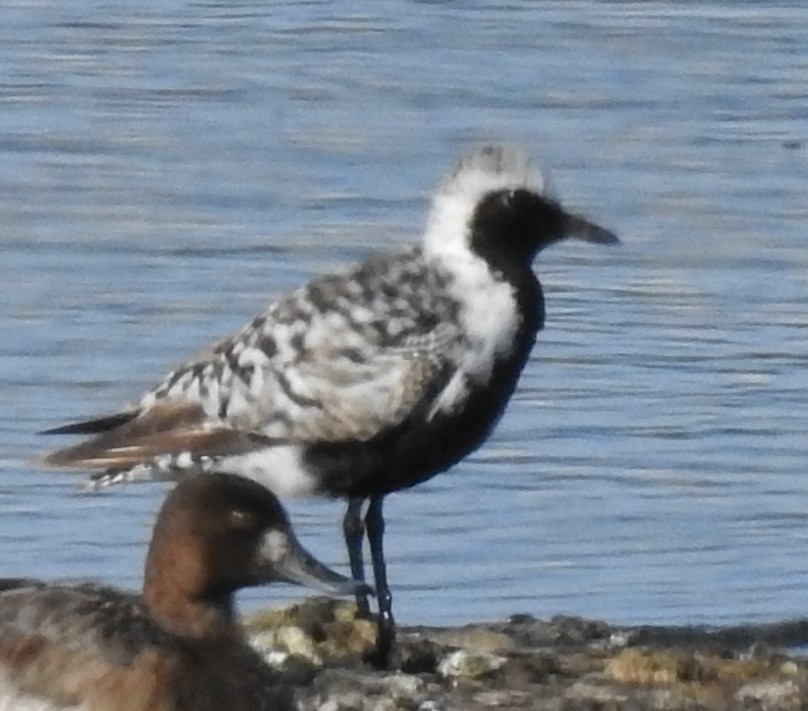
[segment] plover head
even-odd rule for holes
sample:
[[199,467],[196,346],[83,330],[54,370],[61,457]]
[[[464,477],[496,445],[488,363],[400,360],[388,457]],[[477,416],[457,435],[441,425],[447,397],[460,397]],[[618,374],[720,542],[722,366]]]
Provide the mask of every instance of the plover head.
[[424,239],[426,253],[450,255],[471,250],[494,264],[514,260],[528,264],[542,248],[566,237],[573,237],[593,242],[610,243],[619,241],[614,234],[563,209],[550,188],[548,178],[522,149],[508,145],[485,145],[466,154],[442,182],[435,193]]

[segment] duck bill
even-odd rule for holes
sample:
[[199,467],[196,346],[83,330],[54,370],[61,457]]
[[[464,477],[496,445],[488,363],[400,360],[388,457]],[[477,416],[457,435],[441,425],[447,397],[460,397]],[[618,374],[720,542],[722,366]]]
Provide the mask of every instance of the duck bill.
[[620,240],[614,233],[598,225],[572,213],[565,213],[562,218],[561,231],[564,237],[569,238],[578,239],[587,242],[601,244],[619,244]]
[[299,585],[321,591],[329,594],[343,596],[359,594],[373,594],[373,589],[365,583],[344,576],[332,570],[313,556],[291,534],[271,531],[265,535],[261,548],[261,558],[267,574],[267,581],[280,581]]

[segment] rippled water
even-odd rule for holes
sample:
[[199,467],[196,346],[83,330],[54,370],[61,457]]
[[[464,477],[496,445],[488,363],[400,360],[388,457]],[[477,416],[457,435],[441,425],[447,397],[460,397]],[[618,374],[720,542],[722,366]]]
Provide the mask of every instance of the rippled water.
[[[625,622],[723,622],[780,618],[808,613],[808,480],[805,469],[808,452],[808,318],[807,10],[801,4],[609,2],[187,2],[101,3],[10,0],[0,10],[0,301],[0,546],[3,575],[96,576],[137,586],[151,518],[165,487],[146,484],[102,494],[83,493],[77,476],[42,472],[31,460],[54,442],[33,434],[68,418],[114,411],[204,344],[243,325],[269,298],[316,273],[417,236],[431,188],[468,142],[498,136],[528,143],[552,169],[557,190],[567,203],[619,232],[625,243],[619,250],[567,244],[544,253],[538,268],[547,292],[548,322],[516,397],[492,441],[452,471],[388,501],[388,553],[399,619],[406,623],[500,617],[513,613],[576,613]],[[293,503],[294,520],[308,545],[331,563],[344,564],[337,502]]]

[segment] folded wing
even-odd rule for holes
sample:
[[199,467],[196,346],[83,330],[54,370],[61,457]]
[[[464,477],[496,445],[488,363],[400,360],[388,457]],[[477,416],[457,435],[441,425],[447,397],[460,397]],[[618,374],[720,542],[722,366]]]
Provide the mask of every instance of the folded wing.
[[434,403],[457,371],[462,332],[448,315],[451,303],[422,304],[414,294],[410,310],[402,309],[400,294],[386,294],[383,282],[366,290],[373,303],[356,304],[355,281],[350,275],[320,280],[274,304],[239,334],[221,343],[204,356],[173,371],[134,407],[118,414],[56,428],[51,434],[93,434],[92,439],[50,454],[46,460],[51,465],[112,469],[125,469],[164,455],[177,456],[186,452],[212,458],[243,453],[275,443],[304,443],[367,440],[413,417],[428,417]]

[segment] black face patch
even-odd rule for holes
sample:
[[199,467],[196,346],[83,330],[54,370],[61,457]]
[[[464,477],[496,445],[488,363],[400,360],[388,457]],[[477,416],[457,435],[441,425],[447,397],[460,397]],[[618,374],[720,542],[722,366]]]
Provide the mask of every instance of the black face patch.
[[512,265],[520,264],[528,266],[539,250],[562,237],[562,230],[564,213],[557,204],[527,189],[493,191],[482,198],[475,209],[471,225],[471,249],[493,265],[500,267],[506,263]]

